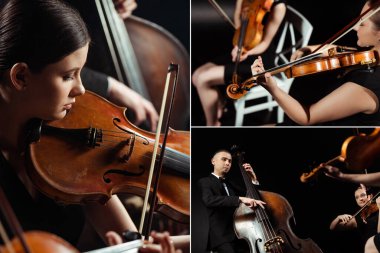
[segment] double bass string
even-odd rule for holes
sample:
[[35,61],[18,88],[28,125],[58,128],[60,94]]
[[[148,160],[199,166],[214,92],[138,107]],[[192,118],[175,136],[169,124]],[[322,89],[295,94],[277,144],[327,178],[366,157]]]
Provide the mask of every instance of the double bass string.
[[[265,242],[264,243],[269,240],[276,238],[276,234],[272,225],[269,220],[269,218],[265,210],[259,206],[254,210],[259,222],[257,223],[262,224],[261,226],[264,233],[264,237]],[[241,165],[240,168],[243,174],[243,179],[245,182],[246,186],[250,186],[251,187],[247,187],[248,194],[247,195],[252,197],[255,199],[259,200],[261,199],[258,192],[255,187],[251,184],[247,174],[245,170],[244,170]],[[274,252],[283,252],[281,247],[282,246],[276,243],[275,244],[274,248],[270,243],[270,247],[274,249]]]
[[[272,225],[269,220],[269,218],[266,212],[261,207],[257,207],[255,211],[260,220],[263,221],[263,226],[264,226],[263,230],[266,237],[265,240],[272,239],[276,237],[276,234]],[[254,198],[257,199],[261,199],[258,192],[253,188],[251,193]],[[282,245],[276,244],[275,247],[276,247],[275,252],[283,252],[281,246]]]

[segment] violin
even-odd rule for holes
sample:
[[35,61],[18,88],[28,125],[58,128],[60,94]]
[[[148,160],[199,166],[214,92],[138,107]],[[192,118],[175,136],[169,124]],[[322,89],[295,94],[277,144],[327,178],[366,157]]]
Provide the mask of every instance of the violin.
[[364,223],[366,223],[366,219],[372,215],[374,213],[379,211],[379,209],[376,202],[375,202],[377,197],[379,196],[380,192],[379,192],[376,194],[362,207],[354,214],[352,215],[348,221],[352,220],[354,218],[359,214]]
[[79,251],[72,246],[72,245],[65,241],[61,238],[55,235],[46,232],[38,231],[29,231],[24,233],[23,234],[23,238],[24,236],[27,245],[27,249],[24,248],[19,238],[15,238],[11,241],[11,245],[0,246],[0,253],[25,253],[29,252],[48,253],[54,252],[55,253],[79,253]]
[[361,211],[360,216],[363,221],[367,221],[365,220],[374,213],[378,212],[379,210],[379,209],[376,203],[373,202],[369,205],[365,207],[367,208],[365,208]]
[[241,84],[234,83],[229,85],[227,88],[227,95],[233,99],[238,99],[245,95],[251,88],[257,85],[263,80],[265,73],[270,73],[273,75],[284,72],[287,78],[292,78],[319,73],[332,70],[343,69],[358,67],[364,67],[369,68],[378,64],[379,59],[379,52],[372,50],[344,53],[337,53],[340,49],[334,48],[329,51],[330,56],[320,57],[319,54],[313,54],[300,59],[265,71],[252,76]]
[[233,39],[233,45],[238,46],[240,41],[242,42],[242,46],[243,50],[247,51],[253,48],[261,42],[262,40],[264,26],[263,24],[263,20],[266,14],[270,11],[274,1],[272,0],[243,0],[241,8],[241,26],[237,29],[235,31]]
[[250,178],[242,165],[243,163],[243,154],[240,150],[233,154],[239,161],[239,165],[247,191],[246,196],[247,197],[266,202],[265,209],[259,207],[252,209],[241,202],[234,214],[234,229],[236,234],[239,239],[245,239],[249,245],[251,253],[280,252],[287,252],[322,253],[321,249],[310,239],[301,239],[296,236],[291,229],[289,221],[293,216],[293,211],[288,201],[282,196],[276,193],[264,191],[258,191],[252,183]]
[[243,0],[241,8],[241,25],[235,32],[233,39],[233,45],[238,47],[237,58],[235,62],[232,78],[232,83],[239,83],[238,70],[238,66],[240,62],[240,58],[243,51],[247,51],[253,48],[260,43],[262,39],[264,26],[262,22],[266,13],[269,12],[274,1],[272,0]]
[[6,233],[8,233],[0,219],[0,238],[4,243],[4,245],[0,245],[0,253],[30,253],[35,252],[48,253],[52,252],[61,253],[78,253],[80,252],[67,242],[61,238],[55,235],[46,232],[38,231],[32,231],[24,232],[4,192],[2,187],[0,185],[0,213],[7,223],[8,226],[15,236],[12,240],[8,239],[11,237]]
[[[155,138],[154,133],[142,130],[131,124],[125,116],[125,108],[118,107],[92,92],[87,91],[84,95],[77,98],[75,103],[64,119],[42,124],[36,131],[37,141],[30,143],[27,155],[27,173],[40,191],[56,201],[66,203],[83,203],[93,201],[104,203],[115,193],[130,193],[143,196],[146,188]],[[175,220],[185,223],[189,221],[190,209],[190,195],[189,191],[190,137],[189,132],[170,129],[167,137],[164,157],[160,157],[156,159],[163,159],[163,167],[157,194],[158,202],[156,210]],[[160,143],[164,136],[160,135]]]
[[337,50],[333,49],[329,49],[329,57],[320,57],[322,50],[329,44],[333,44],[342,37],[352,30],[355,26],[360,24],[380,10],[380,7],[375,8],[376,4],[362,13],[331,38],[321,45],[309,55],[292,62],[273,68],[257,74],[240,84],[237,79],[234,79],[232,84],[228,85],[226,91],[228,96],[232,99],[238,99],[245,95],[252,87],[263,81],[265,73],[270,73],[273,75],[281,72],[285,72],[285,74],[288,78],[292,78],[342,68],[362,66],[369,68],[378,64],[379,56],[377,51],[371,50],[346,54],[336,54]]
[[342,145],[340,155],[315,168],[309,173],[303,173],[300,178],[301,182],[305,183],[316,177],[315,176],[327,165],[333,165],[338,162],[340,163],[344,163],[346,168],[350,170],[358,171],[363,170],[376,165],[376,166],[380,164],[380,156],[378,155],[380,151],[380,128],[375,128],[370,135],[361,134],[357,136],[351,136],[346,139]]

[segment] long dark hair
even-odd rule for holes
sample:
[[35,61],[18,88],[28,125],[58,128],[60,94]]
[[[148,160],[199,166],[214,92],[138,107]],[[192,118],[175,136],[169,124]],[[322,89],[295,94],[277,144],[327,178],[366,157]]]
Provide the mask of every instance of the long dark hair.
[[0,11],[0,77],[8,69],[18,62],[25,62],[33,72],[37,72],[42,70],[46,65],[57,62],[71,53],[84,46],[91,40],[85,24],[76,10],[59,0],[9,0]]

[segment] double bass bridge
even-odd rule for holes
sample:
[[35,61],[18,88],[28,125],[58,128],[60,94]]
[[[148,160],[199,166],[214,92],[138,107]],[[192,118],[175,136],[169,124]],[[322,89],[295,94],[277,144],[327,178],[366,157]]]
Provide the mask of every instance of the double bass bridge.
[[265,252],[268,252],[274,249],[276,249],[276,247],[281,247],[281,244],[284,244],[284,241],[282,237],[280,236],[276,236],[268,240],[264,243],[264,248]]

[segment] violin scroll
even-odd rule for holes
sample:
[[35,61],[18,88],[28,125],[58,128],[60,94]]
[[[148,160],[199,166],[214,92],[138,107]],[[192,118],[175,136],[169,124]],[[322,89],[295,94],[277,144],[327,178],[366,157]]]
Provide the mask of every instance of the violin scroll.
[[229,98],[236,100],[239,99],[245,95],[249,91],[241,88],[239,84],[231,84],[227,86],[226,92]]
[[315,179],[318,174],[324,169],[326,165],[332,165],[337,163],[338,162],[343,162],[345,157],[339,156],[336,157],[314,168],[311,172],[301,174],[300,180],[302,183],[306,183],[311,181],[311,180]]

